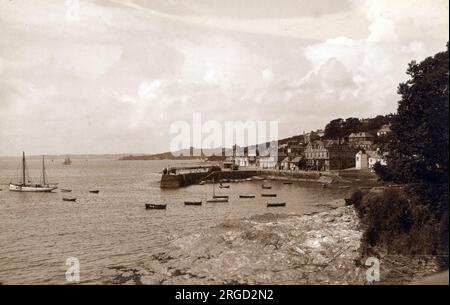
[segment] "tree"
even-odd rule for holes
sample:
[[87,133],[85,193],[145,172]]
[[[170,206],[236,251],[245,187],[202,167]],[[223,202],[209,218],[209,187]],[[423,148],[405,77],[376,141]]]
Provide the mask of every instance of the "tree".
[[388,145],[389,154],[387,158],[387,167],[377,166],[375,171],[383,180],[409,184],[414,195],[418,195],[422,203],[426,204],[435,218],[441,220],[448,250],[448,181],[449,115],[449,53],[447,44],[447,50],[436,54],[432,57],[428,57],[420,63],[414,61],[410,63],[407,72],[411,79],[399,85],[398,92],[401,96],[398,107],[398,113],[392,119],[391,134]]
[[351,117],[346,119],[343,125],[343,131],[344,137],[347,137],[352,133],[360,132],[362,129],[362,125],[361,121],[357,118],[353,118]]
[[342,118],[338,118],[331,121],[326,125],[324,132],[324,137],[328,139],[339,139],[343,137],[343,129],[344,121]]
[[433,184],[448,183],[449,107],[448,85],[449,75],[448,43],[447,51],[439,53],[433,57],[429,57],[419,64],[414,61],[410,63],[407,72],[411,79],[399,85],[398,92],[402,98],[399,102],[398,113],[392,120],[392,133],[389,146],[388,164],[395,174],[394,181],[404,183],[422,183]]

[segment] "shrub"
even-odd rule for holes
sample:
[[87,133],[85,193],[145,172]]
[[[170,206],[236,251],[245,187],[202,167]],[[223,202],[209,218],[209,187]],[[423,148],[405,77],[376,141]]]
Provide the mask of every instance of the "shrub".
[[[355,209],[365,229],[362,240],[361,246],[361,250],[364,255],[371,255],[378,252],[386,252],[390,254],[417,255],[448,255],[445,248],[442,245],[441,237],[443,228],[448,228],[448,218],[446,224],[442,221],[433,217],[429,210],[429,206],[422,203],[408,191],[401,189],[387,189],[380,193],[354,194],[354,199],[361,198],[353,203]],[[448,259],[441,262],[444,267],[448,265]]]

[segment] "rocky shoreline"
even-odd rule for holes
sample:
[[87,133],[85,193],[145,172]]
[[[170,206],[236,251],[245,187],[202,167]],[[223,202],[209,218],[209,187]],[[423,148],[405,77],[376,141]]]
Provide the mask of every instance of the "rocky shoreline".
[[[328,211],[302,215],[269,213],[239,220],[229,220],[207,230],[185,236],[171,236],[168,250],[154,255],[134,269],[123,267],[113,267],[109,269],[106,276],[112,279],[106,283],[115,284],[369,284],[366,279],[367,268],[359,250],[362,230],[357,216],[352,206],[345,206],[341,203],[339,207],[328,206]],[[391,283],[400,284],[419,279],[437,271],[437,266],[432,258],[427,259],[419,258],[393,257],[386,256],[381,261],[381,284]]]

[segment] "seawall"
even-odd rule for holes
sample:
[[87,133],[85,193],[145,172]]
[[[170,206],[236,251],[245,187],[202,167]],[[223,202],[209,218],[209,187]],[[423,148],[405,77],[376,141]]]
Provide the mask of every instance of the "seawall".
[[168,174],[162,175],[160,188],[174,188],[188,186],[193,184],[197,184],[203,180],[212,180],[213,178],[217,181],[228,179],[244,179],[252,177],[257,175],[259,173],[255,170],[247,170],[243,171],[238,170],[234,171],[217,171],[213,173],[209,172],[194,172],[182,174]]

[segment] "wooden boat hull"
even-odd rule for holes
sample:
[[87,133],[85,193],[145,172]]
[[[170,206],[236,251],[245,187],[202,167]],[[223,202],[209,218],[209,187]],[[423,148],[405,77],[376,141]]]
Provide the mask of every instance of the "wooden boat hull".
[[166,209],[167,205],[163,204],[145,204],[145,208],[148,209],[157,209],[159,210]]
[[75,198],[64,198],[61,200],[71,202],[76,202],[77,199]]
[[93,190],[89,191],[89,193],[98,194],[99,192],[99,190]]
[[187,206],[198,206],[202,205],[202,202],[200,201],[196,202],[198,201],[186,201],[183,203]]
[[214,194],[213,199],[227,199],[230,197],[227,195],[215,195]]
[[286,205],[286,203],[284,202],[280,203],[267,203],[267,207],[285,207]]
[[228,198],[217,198],[213,199],[207,200],[208,203],[215,203],[228,202]]
[[227,189],[231,187],[228,185],[226,186],[219,186],[219,188],[223,189]]
[[269,186],[262,186],[262,189],[270,189],[273,187]]
[[240,195],[239,198],[254,198],[257,196],[253,195]]
[[11,184],[9,185],[9,189],[10,191],[21,192],[51,192],[58,188],[55,186],[31,186],[25,185],[26,186],[21,185]]
[[277,197],[277,194],[261,194],[262,197]]

